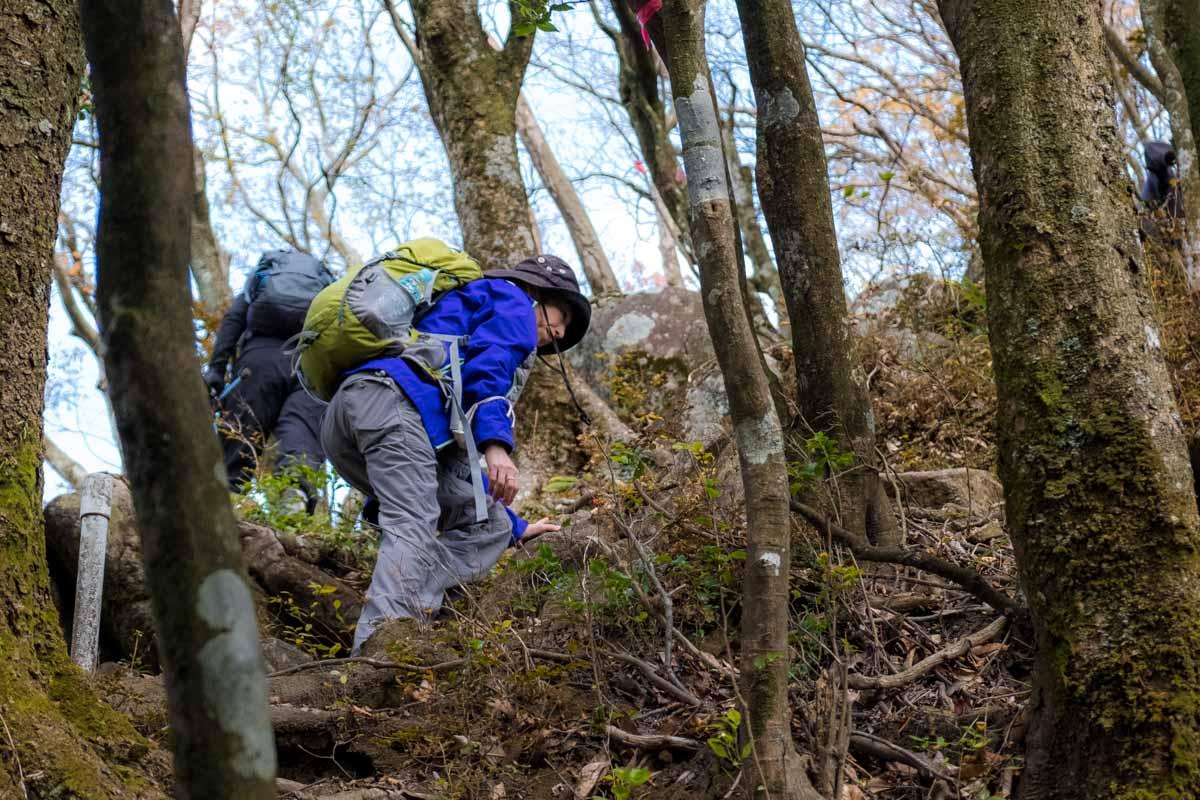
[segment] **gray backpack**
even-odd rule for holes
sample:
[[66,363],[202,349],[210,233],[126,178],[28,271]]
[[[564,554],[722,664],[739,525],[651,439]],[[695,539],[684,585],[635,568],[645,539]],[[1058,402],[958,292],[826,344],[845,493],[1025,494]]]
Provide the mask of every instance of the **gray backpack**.
[[312,299],[335,279],[322,262],[310,255],[289,250],[279,250],[265,253],[246,283],[243,294],[249,305],[247,316],[247,328],[254,335],[289,338],[303,330],[305,317]]

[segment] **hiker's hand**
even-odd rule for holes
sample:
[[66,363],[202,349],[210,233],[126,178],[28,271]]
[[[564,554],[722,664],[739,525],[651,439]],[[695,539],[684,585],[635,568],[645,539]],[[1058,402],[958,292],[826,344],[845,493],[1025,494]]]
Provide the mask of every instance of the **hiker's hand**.
[[209,366],[203,373],[203,379],[211,395],[219,396],[225,386],[224,370],[219,371]]
[[557,524],[551,523],[547,517],[543,517],[535,522],[530,523],[526,529],[520,540],[522,543],[535,538],[547,532],[556,532],[561,530],[561,526]]
[[488,471],[489,490],[492,497],[508,505],[512,503],[515,498],[517,491],[518,471],[509,454],[503,446],[494,444],[488,447],[484,453]]

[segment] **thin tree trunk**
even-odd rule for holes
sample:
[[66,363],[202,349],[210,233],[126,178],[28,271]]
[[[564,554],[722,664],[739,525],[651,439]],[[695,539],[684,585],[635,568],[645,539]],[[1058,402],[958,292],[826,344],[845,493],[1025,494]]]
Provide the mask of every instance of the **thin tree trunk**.
[[747,548],[742,623],[742,688],[746,705],[746,730],[752,754],[747,764],[747,797],[797,798],[815,796],[792,744],[787,690],[790,655],[788,643],[788,581],[790,557],[788,484],[782,432],[743,297],[739,274],[740,264],[720,129],[709,79],[704,46],[704,0],[667,0],[651,29],[656,44],[665,55],[680,129],[689,190],[690,226],[699,259],[704,311],[728,395],[746,498]]
[[5,293],[0,314],[0,504],[0,679],[0,796],[163,797],[160,790],[135,773],[148,745],[125,719],[99,700],[86,677],[69,659],[52,600],[45,554],[42,508],[43,416],[51,274],[63,168],[71,137],[85,69],[76,5],[64,0],[15,0],[0,5],[0,26],[5,42],[0,48],[0,184],[0,283]]
[[191,273],[196,282],[200,302],[207,313],[215,315],[222,313],[232,303],[232,291],[229,285],[230,256],[221,246],[213,229],[206,188],[205,161],[203,154],[198,147],[193,146],[192,159],[195,183],[190,228]]
[[1152,4],[1161,10],[1162,36],[1171,58],[1178,70],[1190,112],[1193,140],[1200,141],[1200,17],[1194,0],[1151,0]]
[[71,487],[77,490],[81,489],[84,481],[88,474],[87,470],[64,451],[46,434],[43,438],[45,460]]
[[[208,314],[215,316],[223,312],[233,300],[229,282],[230,256],[220,245],[212,225],[205,172],[205,158],[200,148],[193,145],[193,167],[195,171],[195,184],[191,226],[191,270],[198,289],[200,303]],[[186,71],[191,44],[201,11],[202,0],[179,0],[178,7],[183,59]]]
[[621,100],[627,112],[651,181],[676,228],[676,237],[681,243],[688,258],[693,258],[688,219],[688,199],[684,188],[678,179],[679,169],[677,155],[670,139],[671,124],[659,88],[659,72],[656,53],[644,46],[635,12],[625,0],[609,0],[620,29],[603,26],[604,31],[613,41],[619,62],[619,88]]
[[516,124],[522,141],[546,187],[555,201],[573,241],[585,275],[594,295],[621,293],[621,288],[584,206],[574,188],[545,139],[532,110],[522,94],[518,99],[516,109]]
[[752,269],[749,283],[754,291],[768,294],[778,308],[784,305],[777,268],[759,223],[753,193],[754,176],[751,168],[742,164],[736,146],[732,116],[722,119],[722,130],[724,146],[729,159],[729,171],[737,215],[744,242],[746,253],[749,257]]
[[454,200],[466,250],[480,260],[485,270],[510,266],[535,253],[535,236],[530,223],[529,204],[517,157],[515,111],[520,88],[532,48],[533,36],[519,37],[511,34],[499,53],[490,47],[480,18],[477,0],[414,0],[411,4],[416,27],[416,46],[420,53],[420,74],[429,108],[447,153],[454,189]]
[[1200,289],[1200,277],[1197,273],[1197,262],[1200,258],[1200,168],[1188,101],[1180,72],[1172,58],[1165,43],[1166,7],[1168,3],[1163,0],[1142,0],[1141,11],[1150,59],[1162,87],[1162,102],[1168,113],[1173,142],[1177,157],[1177,172],[1182,199],[1183,219],[1174,232],[1180,241],[1179,253],[1191,290]]
[[1034,689],[1020,796],[1024,800],[1117,797],[1191,798],[1200,794],[1200,718],[1194,696],[1200,680],[1200,632],[1189,611],[1200,606],[1200,526],[1192,478],[1145,285],[1145,274],[1112,102],[1113,96],[1095,4],[1085,0],[940,0],[941,14],[961,61],[974,173],[980,193],[981,244],[985,261],[989,326],[998,396],[998,445],[1007,519],[1036,634]]
[[828,433],[855,456],[855,469],[839,478],[833,510],[848,529],[863,531],[873,543],[896,544],[897,528],[878,474],[873,416],[863,377],[850,356],[845,294],[820,125],[805,65],[805,53],[788,0],[737,0],[757,105],[757,176],[759,195],[772,239],[790,321],[801,423],[810,430]]
[[665,209],[658,209],[656,214],[660,256],[664,275],[665,284],[670,287],[683,287],[683,278],[679,265],[679,249],[677,237],[674,232],[676,230]]
[[165,670],[178,788],[181,797],[275,797],[275,748],[266,708],[266,684],[253,605],[242,563],[237,530],[220,469],[220,456],[201,384],[193,344],[188,272],[190,227],[193,198],[192,150],[179,25],[168,0],[85,0],[81,3],[100,136],[102,204],[97,241],[98,270],[97,293],[106,364],[126,469],[131,481],[147,578],[153,601],[159,651]]

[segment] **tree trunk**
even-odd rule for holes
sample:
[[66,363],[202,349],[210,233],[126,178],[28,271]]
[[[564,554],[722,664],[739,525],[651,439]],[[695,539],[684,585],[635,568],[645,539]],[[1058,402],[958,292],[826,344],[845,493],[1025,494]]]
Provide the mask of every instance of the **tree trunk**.
[[757,176],[759,195],[773,242],[791,328],[800,415],[800,436],[824,431],[855,456],[855,468],[832,482],[836,490],[831,509],[850,530],[863,531],[873,543],[895,544],[897,530],[889,502],[879,479],[873,416],[863,377],[851,358],[842,275],[819,119],[805,64],[805,53],[788,0],[737,0],[757,107]]
[[766,293],[780,310],[784,304],[777,268],[758,221],[757,210],[753,194],[754,175],[751,168],[742,164],[736,146],[733,114],[721,121],[724,146],[729,159],[729,174],[732,184],[733,195],[736,206],[735,211],[743,237],[745,250],[752,267],[749,283],[755,292]]
[[593,295],[622,293],[620,286],[588,215],[570,180],[562,169],[544,137],[533,112],[524,98],[519,96],[516,108],[516,124],[522,141],[546,187],[555,200],[573,241],[583,270]]
[[747,797],[800,798],[812,792],[792,744],[787,690],[790,655],[788,640],[788,581],[790,557],[788,484],[782,432],[742,294],[739,278],[740,263],[720,128],[709,80],[704,45],[704,0],[667,0],[653,29],[656,44],[665,54],[680,128],[690,205],[690,227],[699,259],[705,315],[729,400],[746,499],[747,551],[743,605],[741,669],[748,737],[753,749],[748,764]]
[[1096,6],[1085,0],[940,0],[941,14],[961,61],[974,173],[980,193],[981,244],[985,262],[989,325],[998,395],[998,448],[1010,531],[1036,634],[1034,689],[1021,798],[1191,798],[1200,793],[1200,720],[1194,695],[1200,679],[1200,631],[1189,612],[1200,604],[1197,558],[1200,530],[1190,468],[1155,330],[1112,100]]
[[0,654],[0,719],[4,722],[0,743],[0,797],[65,796],[94,798],[161,797],[159,789],[133,773],[149,747],[125,719],[98,700],[83,673],[69,659],[51,596],[45,555],[42,516],[43,399],[46,374],[51,269],[63,167],[71,136],[84,73],[76,4],[59,0],[15,0],[0,7],[0,27],[6,34],[0,53],[0,185],[0,285],[5,286],[5,300],[0,305],[0,537]]
[[670,139],[671,125],[658,87],[659,71],[655,52],[644,46],[635,12],[625,0],[609,0],[620,25],[619,30],[605,27],[605,31],[613,41],[619,62],[619,89],[621,100],[627,112],[651,181],[677,230],[677,236],[688,258],[693,258],[688,220],[689,206],[684,187],[680,182],[677,155]]
[[[200,303],[208,315],[216,316],[224,312],[232,300],[232,292],[229,286],[230,255],[221,247],[212,224],[207,192],[204,155],[199,148],[193,145],[193,167],[195,171],[195,185],[191,224],[191,270],[198,289]],[[191,45],[201,11],[202,0],[180,0],[178,4],[178,17],[180,23],[183,61],[186,69]]]
[[83,0],[81,7],[93,82],[101,152],[101,209],[97,242],[98,271],[97,294],[107,373],[126,469],[132,485],[147,579],[152,595],[160,656],[165,668],[177,780],[182,797],[275,797],[275,749],[266,709],[266,685],[252,600],[242,563],[240,547],[193,346],[191,305],[188,283],[190,225],[193,202],[192,148],[179,26],[169,2]]
[[1200,14],[1197,14],[1196,4],[1187,0],[1151,0],[1151,4],[1160,10],[1162,24],[1162,38],[1179,73],[1189,108],[1193,140],[1200,141]]
[[206,312],[215,316],[224,312],[232,301],[232,291],[229,285],[230,256],[221,246],[217,239],[212,225],[206,189],[205,160],[200,149],[193,146],[192,158],[195,182],[190,228],[191,273],[196,282],[200,302]]
[[43,442],[46,462],[74,489],[81,489],[88,472],[67,453],[60,448],[49,436],[44,436]]
[[1171,56],[1165,43],[1166,3],[1161,0],[1142,0],[1141,10],[1150,60],[1162,85],[1162,102],[1168,113],[1173,143],[1176,152],[1179,189],[1182,199],[1183,219],[1173,226],[1165,219],[1164,226],[1173,227],[1170,238],[1178,238],[1180,259],[1189,287],[1193,290],[1200,288],[1200,277],[1195,270],[1200,255],[1200,169],[1188,102],[1180,71]]
[[479,259],[485,270],[511,266],[536,251],[527,195],[519,167],[516,144],[516,107],[521,84],[532,48],[533,36],[520,37],[510,34],[501,52],[490,48],[475,0],[414,0],[411,4],[416,27],[416,45],[420,53],[420,74],[428,105],[448,156],[454,190],[454,200],[466,251]]

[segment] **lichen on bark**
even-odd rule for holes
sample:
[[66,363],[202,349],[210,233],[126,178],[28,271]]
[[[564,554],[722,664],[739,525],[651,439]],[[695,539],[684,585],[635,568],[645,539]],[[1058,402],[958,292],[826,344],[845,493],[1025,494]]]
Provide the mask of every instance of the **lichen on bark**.
[[1035,629],[1037,648],[1027,759],[1019,794],[1023,798],[1188,798],[1200,794],[1200,626],[1188,610],[1200,604],[1200,525],[1186,450],[1161,353],[1147,333],[1154,319],[1113,109],[1098,16],[1091,2],[1042,0],[941,1],[940,12],[961,60],[974,172],[980,191],[981,246],[986,270],[989,325],[998,395],[998,445],[1008,522]]

